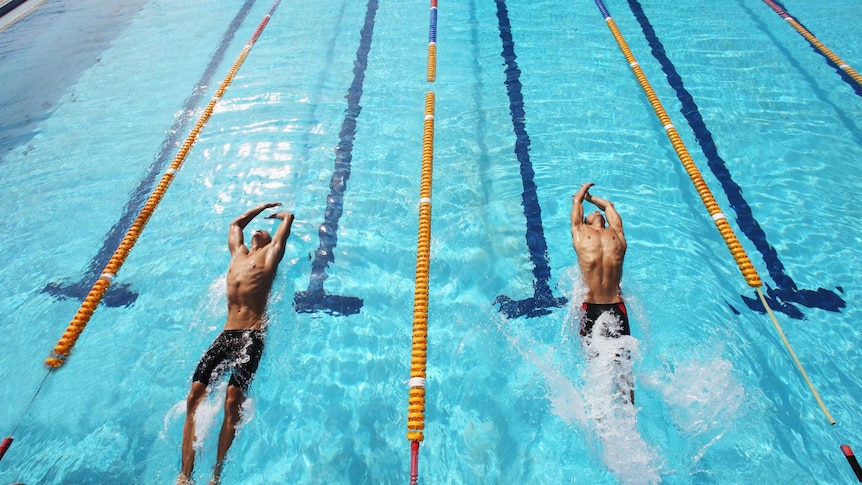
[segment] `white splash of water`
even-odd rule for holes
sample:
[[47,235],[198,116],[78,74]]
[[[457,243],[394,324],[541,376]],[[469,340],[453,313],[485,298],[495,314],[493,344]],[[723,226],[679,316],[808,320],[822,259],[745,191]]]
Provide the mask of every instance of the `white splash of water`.
[[[659,474],[663,461],[655,449],[645,442],[638,431],[636,416],[638,408],[630,404],[628,396],[633,385],[632,368],[638,357],[637,340],[632,337],[593,339],[587,352],[594,356],[582,367],[581,379],[575,384],[561,369],[561,365],[555,361],[555,351],[552,347],[547,354],[541,355],[535,350],[541,346],[521,330],[519,336],[514,336],[502,325],[501,330],[511,345],[529,362],[538,369],[547,384],[552,413],[569,425],[601,459],[610,472],[623,484],[652,484],[662,482]],[[631,360],[617,356],[630,356]]]
[[690,443],[696,443],[697,449],[692,458],[692,464],[696,464],[712,446],[716,444],[735,423],[743,412],[742,405],[745,401],[745,390],[733,375],[733,368],[730,362],[720,357],[722,350],[719,344],[717,349],[709,349],[709,356],[703,357],[687,354],[686,359],[678,362],[667,362],[662,370],[644,376],[644,385],[659,392],[670,411],[670,415],[676,426],[685,436]]
[[602,336],[602,328],[619,324],[609,315],[602,315],[596,321],[591,338],[584,339],[584,350],[586,361],[582,374],[584,385],[580,390],[591,429],[600,444],[602,461],[622,484],[652,484],[661,482],[660,472],[664,461],[656,449],[645,441],[638,430],[637,421],[638,407],[631,402],[635,387],[633,366],[640,358],[638,340],[630,336],[614,338]]
[[[200,451],[203,444],[211,429],[215,423],[223,404],[227,386],[227,382],[218,382],[213,386],[213,390],[209,394],[206,399],[202,400],[195,414],[195,440],[193,446],[196,451]],[[167,439],[174,434],[170,431],[176,421],[184,421],[186,412],[186,400],[183,399],[170,408],[163,419],[164,427],[160,434],[162,439]]]
[[[660,473],[665,461],[658,449],[645,441],[637,427],[637,414],[639,409],[632,400],[635,384],[635,364],[640,361],[640,342],[632,336],[608,337],[608,330],[619,329],[622,322],[612,315],[604,314],[597,318],[590,337],[580,338],[581,301],[585,301],[588,290],[576,267],[567,270],[563,281],[571,286],[566,295],[570,299],[569,311],[560,329],[563,343],[569,342],[582,352],[572,352],[572,358],[580,358],[581,376],[577,386],[558,375],[547,382],[552,388],[553,412],[592,442],[588,444],[600,456],[603,463],[621,484],[653,484],[662,482]],[[565,411],[574,405],[578,406],[578,412]]]
[[181,400],[169,409],[163,419],[163,428],[159,435],[162,440],[166,440],[177,441],[174,443],[178,446],[179,442],[174,439],[181,436],[181,434],[171,433],[170,429],[175,422],[182,420],[185,414],[186,402],[185,400]]
[[195,439],[193,447],[196,451],[200,451],[209,434],[211,429],[215,426],[220,413],[222,409],[225,398],[227,386],[227,382],[222,380],[213,384],[209,394],[206,399],[202,400],[195,413]]

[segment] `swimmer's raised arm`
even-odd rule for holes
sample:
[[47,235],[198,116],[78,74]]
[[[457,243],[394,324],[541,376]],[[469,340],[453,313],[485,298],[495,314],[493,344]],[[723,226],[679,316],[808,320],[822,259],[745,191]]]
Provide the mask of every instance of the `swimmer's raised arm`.
[[248,210],[231,222],[229,229],[228,246],[232,255],[240,246],[244,247],[243,229],[258,215],[263,211],[269,208],[281,206],[279,202],[262,203],[261,205]]
[[280,262],[283,257],[285,249],[285,243],[290,234],[292,224],[294,220],[294,216],[291,212],[283,211],[265,217],[268,219],[278,219],[282,221],[273,236],[270,249],[270,253],[275,259],[275,263]]
[[584,217],[583,200],[589,196],[588,190],[595,184],[591,182],[582,185],[578,191],[578,192],[573,195],[571,214],[571,229],[573,236],[583,223],[584,221]]

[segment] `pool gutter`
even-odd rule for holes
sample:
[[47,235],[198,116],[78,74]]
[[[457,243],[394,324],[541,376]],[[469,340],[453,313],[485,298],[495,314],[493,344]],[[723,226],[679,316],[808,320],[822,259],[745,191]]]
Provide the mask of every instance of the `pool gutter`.
[[32,12],[48,0],[0,0],[0,33]]

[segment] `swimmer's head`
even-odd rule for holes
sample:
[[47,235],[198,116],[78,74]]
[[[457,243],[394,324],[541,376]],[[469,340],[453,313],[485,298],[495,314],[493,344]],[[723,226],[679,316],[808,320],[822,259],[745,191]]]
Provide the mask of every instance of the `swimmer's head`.
[[584,218],[584,223],[592,227],[605,228],[605,220],[601,212],[595,211]]
[[262,229],[258,229],[253,232],[251,240],[251,249],[263,247],[270,243],[272,239],[271,235],[266,231]]

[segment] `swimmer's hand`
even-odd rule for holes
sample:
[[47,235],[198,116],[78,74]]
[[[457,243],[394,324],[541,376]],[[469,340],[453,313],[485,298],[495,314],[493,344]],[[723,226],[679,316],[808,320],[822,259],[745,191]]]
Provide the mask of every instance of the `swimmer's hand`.
[[285,211],[277,213],[269,214],[271,215],[264,217],[267,219],[278,219],[284,221],[289,219],[293,219],[294,215],[289,212]]
[[577,200],[579,196],[583,199],[589,200],[592,198],[587,196],[590,188],[595,185],[593,182],[582,184],[582,185],[579,189],[572,197]]

